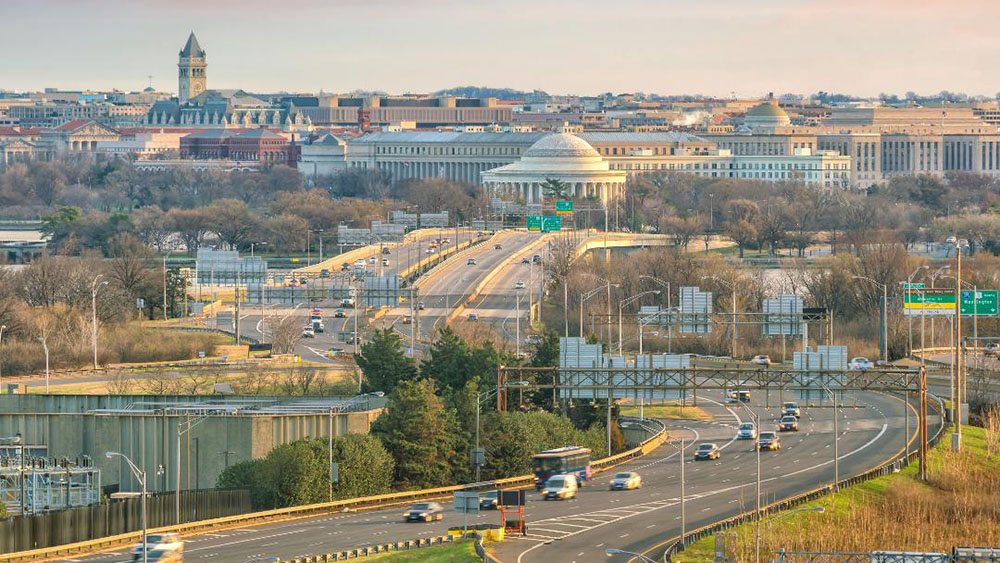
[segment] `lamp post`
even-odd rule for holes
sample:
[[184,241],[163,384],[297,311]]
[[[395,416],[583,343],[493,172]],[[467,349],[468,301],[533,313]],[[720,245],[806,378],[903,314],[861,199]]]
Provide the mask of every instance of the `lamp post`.
[[721,284],[731,291],[732,298],[731,303],[731,326],[730,330],[731,350],[731,357],[735,359],[737,352],[737,340],[738,338],[736,316],[736,284],[727,281],[715,275],[702,276],[701,280],[711,279]]
[[955,299],[954,315],[955,319],[955,329],[953,358],[954,370],[955,375],[953,389],[953,403],[955,410],[955,431],[952,436],[952,451],[961,451],[961,432],[962,406],[965,390],[962,373],[963,365],[960,349],[962,338],[961,297],[962,278],[961,267],[962,248],[969,248],[968,240],[951,236],[945,241],[950,244],[954,244],[956,252]]
[[520,350],[520,324],[521,320],[520,311],[521,288],[515,288],[516,298],[516,304],[515,327],[515,341],[516,357],[519,361],[521,357]]
[[610,351],[612,339],[611,332],[611,287],[613,286],[617,288],[620,287],[619,284],[613,284],[608,280],[595,275],[594,274],[584,273],[584,276],[597,280],[605,284],[607,295],[607,337],[608,347]]
[[141,515],[142,537],[142,559],[143,563],[148,563],[147,526],[147,490],[146,473],[135,465],[129,457],[118,452],[108,451],[105,456],[109,459],[119,457],[125,461],[131,472],[139,482],[141,486]]
[[[99,286],[97,282],[104,275],[98,274],[94,279],[92,283],[92,337],[93,359],[93,367],[96,371],[98,367],[98,353],[97,346],[98,324],[98,320],[96,308],[96,301],[97,291]],[[101,286],[108,285],[108,281],[105,281],[100,284]]]
[[7,441],[14,445],[18,446],[19,467],[20,503],[20,515],[24,516],[26,507],[25,481],[24,472],[24,447],[22,443],[22,434],[19,432],[12,436],[0,439],[0,440]]
[[[942,275],[945,270],[950,270],[951,266],[949,265],[944,265],[938,269],[929,276],[931,286],[930,289],[935,289],[935,280]],[[931,347],[935,347],[935,319],[936,315],[932,315],[930,327],[931,339]]]
[[657,295],[661,292],[658,290],[652,290],[650,291],[644,291],[632,296],[619,301],[618,312],[619,345],[618,347],[619,355],[623,355],[623,332],[622,328],[623,318],[623,308],[640,299],[646,295],[653,294]]
[[[6,325],[0,325],[0,347],[2,347],[2,343],[3,331],[7,328]],[[0,357],[0,388],[2,388],[2,357]]]
[[834,491],[839,491],[839,437],[838,414],[838,404],[836,394],[827,386],[819,381],[815,378],[810,378],[804,383],[816,383],[825,391],[829,394],[833,403],[833,416],[834,438],[834,480],[833,487]]
[[[672,348],[672,324],[671,311],[672,307],[671,300],[671,283],[656,277],[648,275],[640,275],[638,279],[647,279],[665,288],[667,293],[668,334],[668,353],[670,353]],[[641,354],[642,343],[641,326],[640,329],[640,352]]]
[[[483,403],[490,400],[491,396],[498,393],[499,387],[491,389],[484,394],[477,391],[477,401],[475,439],[475,449],[478,453],[480,446],[480,418],[481,408]],[[475,460],[475,478],[474,482],[478,483],[480,480],[480,474],[481,466],[478,462],[478,457]]]
[[882,289],[882,303],[880,323],[881,327],[880,336],[880,353],[884,362],[888,362],[887,322],[887,285],[877,281],[869,277],[856,275],[851,279],[865,280],[875,285],[877,289]]
[[47,345],[47,338],[45,335],[38,337],[38,339],[41,343],[44,351],[45,359],[45,392],[48,393],[49,391],[50,366],[49,359],[49,349]]
[[319,264],[323,262],[323,238],[322,233],[325,231],[322,229],[314,229],[313,232],[317,234],[319,241],[319,258],[317,263]]
[[208,419],[208,415],[204,415],[193,420],[189,419],[179,421],[178,424],[175,475],[175,523],[180,526],[181,520],[181,454],[182,436],[189,433],[194,427]]
[[[905,289],[906,289],[907,299],[907,303],[912,293],[912,280],[916,274],[923,270],[929,269],[929,265],[921,265],[910,274],[907,278]],[[913,321],[912,316],[907,315],[908,327],[908,349],[907,347],[908,356],[912,354],[913,346]],[[905,310],[905,304],[904,306],[904,312]]]
[[755,563],[760,563],[760,527],[761,509],[760,505],[761,499],[761,462],[759,440],[760,425],[759,422],[759,415],[746,404],[741,402],[740,405],[750,415],[754,422],[755,431],[758,433],[758,437],[754,444],[754,448],[756,452],[756,472],[755,495],[754,532],[755,536]]
[[605,290],[603,285],[581,295],[579,315],[579,335],[582,339],[584,335],[584,307],[586,301],[595,295]]

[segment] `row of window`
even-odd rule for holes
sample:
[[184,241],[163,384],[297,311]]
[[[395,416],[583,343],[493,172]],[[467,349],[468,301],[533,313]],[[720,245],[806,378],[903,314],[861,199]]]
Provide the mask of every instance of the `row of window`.
[[376,146],[376,154],[393,155],[474,155],[495,156],[500,155],[513,156],[520,155],[522,151],[521,147],[494,146],[478,147],[458,147],[452,146],[448,147],[426,146]]
[[611,163],[610,168],[616,170],[741,170],[849,170],[848,163],[823,163],[819,165],[812,163],[762,163],[758,162],[754,163],[741,162],[683,163]]

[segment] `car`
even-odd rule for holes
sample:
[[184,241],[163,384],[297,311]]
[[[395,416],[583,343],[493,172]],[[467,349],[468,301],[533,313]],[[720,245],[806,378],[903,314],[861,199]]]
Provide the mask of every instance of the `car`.
[[178,562],[183,561],[183,548],[184,544],[178,533],[155,533],[146,535],[146,544],[149,546],[145,550],[142,542],[136,544],[131,548],[132,561],[137,562],[143,561],[143,551],[147,552],[146,556],[150,562],[155,561],[159,563]]
[[368,260],[368,263],[371,264],[375,264],[377,259],[376,260],[376,256],[370,256]]
[[759,449],[762,451],[780,450],[781,447],[780,438],[776,432],[760,432],[757,444]]
[[501,244],[495,244],[494,246],[494,250],[502,250],[502,248],[503,248]]
[[383,247],[381,251],[382,254],[385,255],[390,255],[391,253],[391,251],[389,247]]
[[478,314],[476,313],[468,313],[467,318],[468,321],[478,321]]
[[488,491],[482,494],[480,498],[480,510],[495,510],[499,508],[499,495],[498,491],[494,490],[492,491]]
[[330,273],[329,269],[322,269],[319,276],[321,278],[328,278],[330,277]]
[[751,395],[750,391],[746,390],[741,390],[737,391],[737,400],[744,403],[749,403],[751,399]]
[[385,258],[384,257],[381,261],[382,266],[387,267],[390,265],[389,259]]
[[477,263],[475,258],[468,258],[467,261],[467,265],[476,265],[476,263]]
[[1000,344],[994,342],[988,342],[985,346],[982,353],[986,356],[992,356],[996,357],[998,354],[998,350],[1000,350]]
[[439,504],[435,502],[420,502],[411,506],[403,515],[406,522],[421,521],[426,522],[430,522],[443,519],[443,507]]
[[737,439],[742,440],[754,439],[757,438],[757,431],[754,422],[744,422],[740,424],[737,436]]
[[729,403],[734,403],[739,401],[738,395],[738,391],[734,389],[727,389],[725,394],[726,402]]
[[308,281],[306,278],[300,278],[299,280],[299,284],[302,285],[307,285]]
[[419,310],[423,310],[425,309],[425,305],[424,302],[420,301],[421,302],[418,302],[416,307],[418,311]]
[[701,443],[695,451],[694,458],[696,460],[708,460],[719,459],[721,456],[721,451],[717,444],[713,443]]
[[521,264],[529,264],[531,263],[528,257],[523,257],[521,261]]
[[342,271],[346,271],[350,269],[351,265],[351,264],[347,262],[343,262],[345,263],[342,263],[341,268]]
[[532,262],[535,263],[540,263],[541,261],[541,256],[537,254],[536,254],[532,256]]
[[770,356],[762,353],[761,355],[757,355],[752,358],[751,361],[753,364],[767,366],[771,364]]
[[345,309],[339,308],[335,310],[334,317],[337,318],[346,318],[346,314],[344,310]]
[[792,416],[798,419],[801,415],[801,410],[796,402],[784,402],[782,409],[782,416]]
[[514,289],[523,289],[525,288],[525,284],[523,281],[519,280],[513,285]]
[[851,370],[869,370],[873,367],[872,363],[868,358],[864,357],[855,357],[849,362],[848,367]]
[[401,320],[402,324],[407,325],[412,324],[413,320],[412,316],[408,315],[404,315]]
[[435,249],[433,248],[429,248],[425,250],[425,254],[426,254],[430,255],[435,253]]
[[345,343],[348,344],[360,344],[360,342],[356,335],[353,335],[353,332],[345,337]]
[[543,339],[542,335],[536,334],[530,334],[525,339],[525,343],[529,345],[539,345],[543,343]]
[[779,420],[779,431],[798,431],[798,418],[792,415],[781,416],[783,417]]
[[315,336],[315,330],[310,326],[303,328],[302,333],[302,337],[305,338],[314,338]]
[[615,475],[610,482],[609,487],[610,490],[628,490],[641,488],[642,484],[640,474],[633,472],[620,472],[615,474]]
[[575,497],[577,492],[578,486],[576,475],[572,474],[557,474],[547,478],[542,492],[544,500],[554,499],[557,500],[567,500]]

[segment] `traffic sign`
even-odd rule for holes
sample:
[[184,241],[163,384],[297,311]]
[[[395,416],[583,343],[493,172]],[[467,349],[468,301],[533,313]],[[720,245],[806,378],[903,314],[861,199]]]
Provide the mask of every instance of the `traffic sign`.
[[904,313],[909,316],[930,315],[954,315],[955,303],[955,297],[954,293],[930,290],[930,291],[910,292],[904,293]]
[[555,211],[557,215],[569,214],[573,212],[573,201],[556,201],[555,206]]
[[479,492],[474,492],[456,491],[454,494],[454,509],[456,512],[469,513],[478,513],[480,508]]
[[555,231],[561,231],[561,224],[562,218],[559,216],[544,216],[542,224],[542,231],[546,232]]
[[963,290],[961,293],[961,314],[964,316],[968,315],[985,316],[996,316],[998,312],[998,294],[997,290]]
[[541,231],[543,227],[543,218],[540,216],[527,216],[527,227],[528,231]]
[[922,282],[916,283],[918,282],[901,282],[903,289],[926,289],[926,284]]

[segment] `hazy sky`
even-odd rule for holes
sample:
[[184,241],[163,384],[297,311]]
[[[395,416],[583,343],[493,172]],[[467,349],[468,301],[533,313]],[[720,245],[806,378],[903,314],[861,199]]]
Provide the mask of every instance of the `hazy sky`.
[[154,88],[176,92],[177,54],[192,29],[208,55],[208,87],[268,90],[347,92],[356,89],[421,92],[463,85],[543,89],[551,93],[643,92],[759,96],[769,91],[807,93],[821,90],[857,94],[954,91],[992,95],[1000,91],[1000,43],[996,34],[1000,3],[994,0],[522,0],[288,0],[0,0],[0,88],[22,90],[43,88],[142,89],[151,74]]

